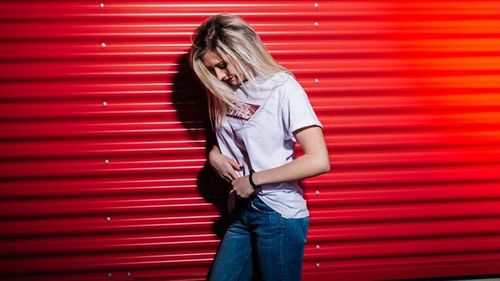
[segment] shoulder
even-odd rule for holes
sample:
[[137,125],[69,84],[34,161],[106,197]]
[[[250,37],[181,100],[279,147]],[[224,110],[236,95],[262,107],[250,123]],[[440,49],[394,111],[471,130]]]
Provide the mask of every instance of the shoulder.
[[294,98],[301,95],[305,94],[304,90],[300,83],[296,80],[294,76],[284,71],[280,71],[274,75],[272,79],[274,80],[276,84],[275,86],[277,91],[280,96],[280,98],[285,99]]
[[302,86],[298,82],[293,75],[281,70],[276,73],[270,78],[266,82],[267,86],[274,89],[282,95],[287,95],[294,92],[303,90]]
[[277,86],[279,86],[284,87],[289,86],[295,82],[296,82],[295,78],[291,75],[288,73],[284,71],[279,71],[273,75],[269,80],[270,81]]

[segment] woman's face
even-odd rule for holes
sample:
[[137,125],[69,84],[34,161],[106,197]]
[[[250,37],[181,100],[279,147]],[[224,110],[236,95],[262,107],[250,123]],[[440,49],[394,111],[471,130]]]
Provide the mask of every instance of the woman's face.
[[218,80],[228,83],[231,86],[239,86],[242,82],[246,80],[243,74],[239,73],[238,72],[233,65],[226,61],[221,58],[223,57],[214,52],[210,51],[202,57],[202,62],[213,75],[217,77]]

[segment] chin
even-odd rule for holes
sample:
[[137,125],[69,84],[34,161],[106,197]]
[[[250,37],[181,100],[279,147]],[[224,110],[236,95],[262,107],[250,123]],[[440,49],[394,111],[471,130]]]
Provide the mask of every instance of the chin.
[[240,86],[241,84],[241,82],[238,77],[235,77],[234,81],[231,82],[230,85],[235,86]]

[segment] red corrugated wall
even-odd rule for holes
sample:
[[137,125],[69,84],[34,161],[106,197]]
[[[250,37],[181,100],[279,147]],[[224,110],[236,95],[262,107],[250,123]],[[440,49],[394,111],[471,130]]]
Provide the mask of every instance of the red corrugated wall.
[[252,24],[276,59],[294,72],[305,89],[323,124],[332,162],[331,173],[303,181],[311,212],[311,225],[304,265],[303,280],[379,280],[500,274],[500,5],[498,1],[181,1],[4,1],[0,3],[0,46],[1,74],[0,99],[1,163],[0,280],[204,280],[219,242],[221,200],[216,182],[208,181],[205,165],[205,112],[203,93],[188,70],[185,57],[193,30],[208,16],[221,12],[238,14]]

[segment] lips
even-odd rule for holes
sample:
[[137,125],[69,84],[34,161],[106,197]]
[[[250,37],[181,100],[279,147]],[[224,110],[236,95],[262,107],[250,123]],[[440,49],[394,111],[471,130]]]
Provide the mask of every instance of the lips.
[[236,77],[234,75],[224,81],[228,82],[226,83],[232,82],[232,80]]

